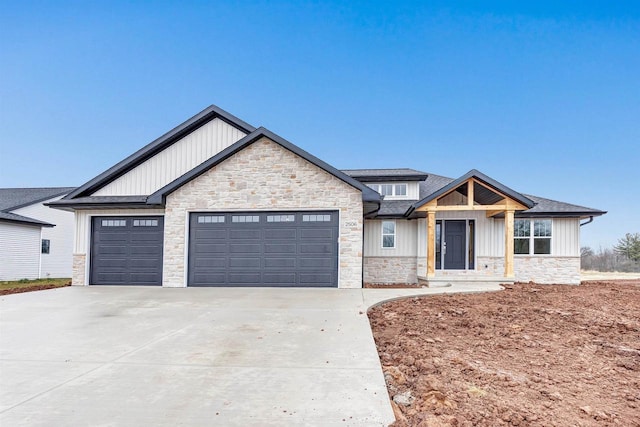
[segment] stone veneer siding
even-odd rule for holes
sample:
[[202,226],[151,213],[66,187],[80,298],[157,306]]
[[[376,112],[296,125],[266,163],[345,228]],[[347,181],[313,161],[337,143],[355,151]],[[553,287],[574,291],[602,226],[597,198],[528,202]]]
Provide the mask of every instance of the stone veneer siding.
[[416,257],[406,256],[399,256],[395,257],[364,257],[364,284],[417,284],[417,261]]
[[86,266],[86,254],[73,254],[72,285],[78,285],[82,286],[86,284],[85,276]]
[[[517,282],[533,282],[541,284],[580,284],[580,257],[564,256],[514,256],[514,280]],[[486,274],[492,276],[499,277],[504,274],[504,257],[477,257],[477,262],[476,275],[482,275]]]
[[167,196],[165,210],[163,287],[186,287],[186,276],[188,237],[187,223],[190,212],[216,212],[263,210],[318,210],[327,209],[340,211],[339,261],[339,288],[362,288],[363,207],[361,191],[353,187],[279,145],[264,137],[204,173]]

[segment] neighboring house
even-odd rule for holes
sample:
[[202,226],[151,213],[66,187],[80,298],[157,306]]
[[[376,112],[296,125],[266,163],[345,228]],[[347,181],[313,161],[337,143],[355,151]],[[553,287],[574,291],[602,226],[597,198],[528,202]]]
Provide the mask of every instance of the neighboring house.
[[58,278],[71,277],[74,221],[72,213],[51,209],[44,204],[54,202],[71,191],[74,187],[57,187],[53,188],[0,188],[0,280],[11,280],[45,278]]
[[160,285],[168,287],[201,286],[313,286],[360,288],[365,283],[430,283],[480,280],[506,282],[535,280],[544,283],[579,283],[580,221],[606,212],[521,194],[473,169],[456,180],[408,169],[340,171],[264,128],[255,128],[217,107],[211,106],[49,206],[76,212],[76,232],[73,261],[73,283],[77,285]]

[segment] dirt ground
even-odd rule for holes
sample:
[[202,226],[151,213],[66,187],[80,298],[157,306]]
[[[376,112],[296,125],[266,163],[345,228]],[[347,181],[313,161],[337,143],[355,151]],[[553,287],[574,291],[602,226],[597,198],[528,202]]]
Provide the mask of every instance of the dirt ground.
[[3,289],[0,289],[0,296],[19,293],[35,291],[44,290],[62,287],[71,285],[70,281],[68,284],[61,285],[57,284],[35,284],[26,286]]
[[580,286],[520,284],[500,292],[470,295],[440,295],[393,301],[371,309],[369,315],[397,420],[394,426],[610,426],[640,426],[640,280],[621,280],[606,282],[585,282]]

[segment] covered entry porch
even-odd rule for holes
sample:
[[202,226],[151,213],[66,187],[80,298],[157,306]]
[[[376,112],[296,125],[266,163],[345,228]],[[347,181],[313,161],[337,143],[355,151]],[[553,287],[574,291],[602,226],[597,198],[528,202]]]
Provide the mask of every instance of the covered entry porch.
[[516,212],[527,210],[535,205],[532,201],[481,173],[473,170],[443,188],[437,192],[415,204],[410,216],[426,219],[424,262],[419,262],[418,275],[419,282],[431,286],[455,282],[485,282],[508,283],[514,281],[514,217]]

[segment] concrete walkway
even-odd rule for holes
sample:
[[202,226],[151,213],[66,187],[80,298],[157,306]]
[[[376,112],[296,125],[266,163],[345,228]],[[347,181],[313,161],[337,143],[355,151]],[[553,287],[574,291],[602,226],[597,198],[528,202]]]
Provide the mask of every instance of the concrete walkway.
[[394,420],[366,312],[367,307],[386,299],[414,295],[499,290],[495,285],[473,285],[447,288],[346,290],[326,289],[203,288],[173,289],[126,287],[73,287],[0,297],[0,426],[201,426],[220,425],[265,426],[269,425],[368,426],[387,425]]

